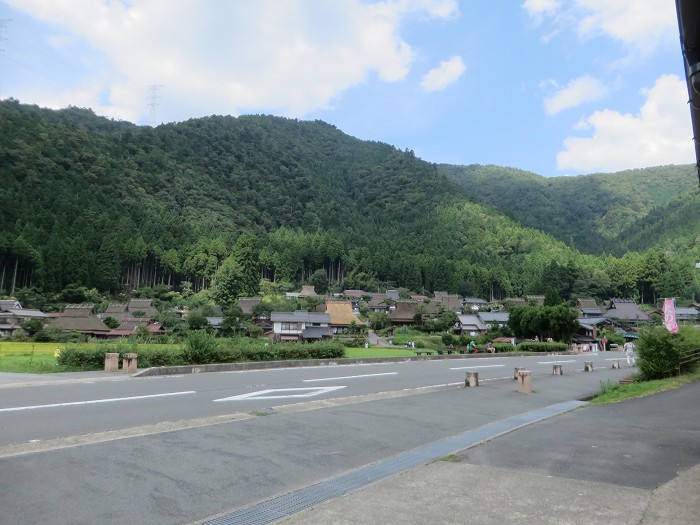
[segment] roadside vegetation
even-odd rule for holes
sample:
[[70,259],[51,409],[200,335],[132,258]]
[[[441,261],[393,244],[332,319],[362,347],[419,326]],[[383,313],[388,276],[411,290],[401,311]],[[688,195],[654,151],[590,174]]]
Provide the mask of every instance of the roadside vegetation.
[[601,394],[591,401],[598,404],[618,402],[627,399],[645,396],[672,389],[700,380],[700,331],[689,327],[682,327],[678,333],[672,334],[663,327],[650,327],[641,331],[641,335],[637,345],[638,358],[637,365],[639,371],[631,384],[613,384],[609,382],[601,385]]

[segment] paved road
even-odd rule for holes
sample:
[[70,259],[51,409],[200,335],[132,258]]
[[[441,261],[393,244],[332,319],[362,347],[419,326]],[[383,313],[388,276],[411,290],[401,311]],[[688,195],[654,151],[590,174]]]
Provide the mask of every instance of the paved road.
[[[8,453],[0,459],[0,503],[6,523],[129,523],[178,524],[195,522],[293,491],[461,433],[538,408],[599,392],[601,382],[614,381],[629,374],[629,369],[617,370],[601,367],[593,373],[571,373],[563,377],[551,377],[543,367],[542,374],[535,376],[535,394],[517,394],[513,380],[488,381],[475,390],[455,386],[438,389],[416,389],[395,394],[377,393],[375,385],[367,394],[282,403],[277,400],[264,400],[267,407],[277,403],[275,410],[242,414],[240,419],[221,419],[193,428],[178,427],[157,429],[146,435],[113,434],[96,440],[94,435],[61,437],[42,452],[27,453],[27,448],[11,453],[9,445],[1,448]],[[101,407],[103,418],[113,417],[105,404],[63,406],[42,413],[46,428],[57,428],[66,414],[75,409]],[[211,385],[207,407],[218,393],[220,377],[233,378],[243,374],[203,374],[189,379]],[[113,382],[103,376],[85,386],[110,385],[116,389],[130,385],[171,385],[161,379],[141,383],[123,379]],[[4,388],[3,397],[14,390],[30,391],[71,385],[60,385]],[[1,433],[9,432],[6,417],[17,412],[4,412],[0,413]],[[461,364],[459,360],[444,360],[444,371]],[[320,379],[329,372],[327,368],[308,371]],[[348,377],[345,367],[334,369],[335,377]],[[455,370],[456,379],[461,382],[464,370]],[[250,384],[249,389],[270,386]],[[128,404],[130,411],[141,405]],[[439,366],[432,362],[423,366]]]
[[554,363],[562,364],[567,374],[583,374],[583,361],[593,361],[595,368],[610,368],[611,360],[621,358],[618,352],[573,356],[470,356],[445,359],[392,362],[387,363],[297,368],[134,378],[125,378],[123,374],[71,374],[53,383],[40,376],[34,381],[25,373],[22,381],[6,381],[0,397],[0,447],[145,426],[171,422],[198,420],[203,424],[212,423],[211,418],[233,417],[306,400],[347,398],[422,388],[434,388],[463,384],[466,371],[478,371],[482,383],[512,377],[514,367],[526,367],[536,376],[550,374]]

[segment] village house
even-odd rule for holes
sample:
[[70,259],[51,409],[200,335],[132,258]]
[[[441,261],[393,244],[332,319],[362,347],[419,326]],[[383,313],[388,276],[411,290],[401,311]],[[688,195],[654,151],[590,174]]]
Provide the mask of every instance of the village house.
[[325,304],[319,306],[319,312],[326,312],[330,317],[330,326],[332,334],[339,334],[346,333],[353,323],[358,326],[362,324],[361,320],[354,314],[351,300],[332,299],[328,299]]
[[602,317],[603,313],[597,304],[595,299],[587,298],[579,298],[575,307],[579,312],[579,318],[595,318]]
[[458,314],[454,329],[455,334],[464,334],[474,336],[481,335],[487,332],[488,327],[477,314]]
[[603,316],[611,320],[616,320],[634,323],[640,322],[648,322],[650,319],[648,315],[640,310],[637,304],[634,300],[626,298],[613,298],[611,301],[611,307],[605,312]]
[[272,312],[270,319],[273,325],[273,336],[275,340],[279,342],[290,341],[315,341],[331,337],[330,322],[332,317],[327,313],[309,312],[305,310],[298,310],[293,312]]
[[21,329],[21,323],[34,319],[40,319],[43,321],[47,319],[47,315],[39,310],[33,309],[24,309],[19,302],[15,300],[0,300],[0,337],[13,335],[17,330]]
[[83,303],[79,304],[67,304],[62,313],[54,315],[50,325],[66,332],[75,332],[96,337],[105,337],[110,330],[98,316],[94,312],[94,304],[90,303]]

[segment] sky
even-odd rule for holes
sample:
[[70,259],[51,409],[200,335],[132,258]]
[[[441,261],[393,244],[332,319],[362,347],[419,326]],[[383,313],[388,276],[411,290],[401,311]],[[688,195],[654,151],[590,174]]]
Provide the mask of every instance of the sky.
[[84,107],[106,117],[150,126],[212,115],[267,114],[307,120],[322,120],[359,139],[385,142],[433,163],[492,164],[530,171],[547,177],[605,172],[662,165],[695,163],[691,122],[674,1],[670,0],[45,0],[0,0],[0,97],[51,108]]

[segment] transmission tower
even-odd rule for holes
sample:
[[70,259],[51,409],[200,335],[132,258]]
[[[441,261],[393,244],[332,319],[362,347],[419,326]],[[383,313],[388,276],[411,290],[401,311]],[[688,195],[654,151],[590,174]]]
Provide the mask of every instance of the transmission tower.
[[157,111],[159,103],[160,96],[159,91],[162,85],[148,85],[148,100],[147,104],[150,108],[149,115],[149,124],[154,128],[157,124]]

